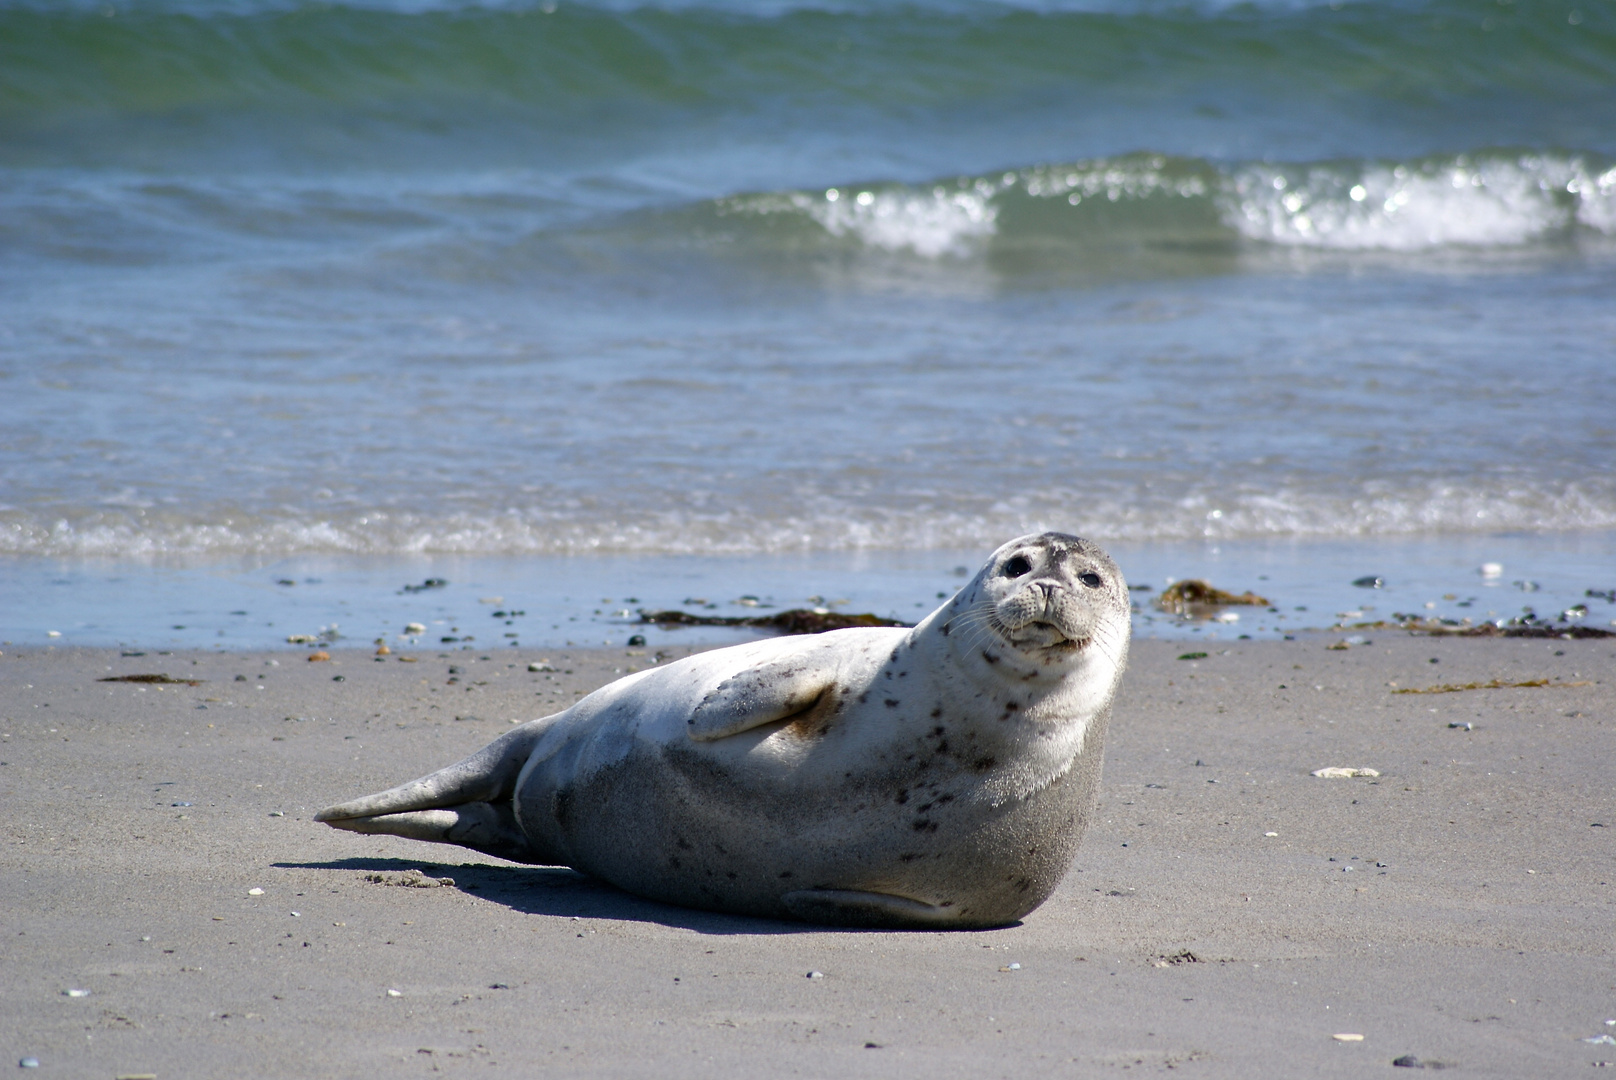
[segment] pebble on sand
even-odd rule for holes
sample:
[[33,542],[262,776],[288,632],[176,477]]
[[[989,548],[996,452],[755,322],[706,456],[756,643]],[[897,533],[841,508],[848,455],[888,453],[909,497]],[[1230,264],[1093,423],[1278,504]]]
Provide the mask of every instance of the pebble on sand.
[[1356,1033],[1337,1033],[1332,1035],[1333,1040],[1344,1042],[1362,1042],[1365,1038],[1364,1034]]
[[89,996],[91,991],[87,989],[71,988],[62,991],[63,996],[75,998],[80,998]]
[[820,979],[824,978],[823,973],[816,970],[812,970],[806,974],[806,978],[811,979]]
[[330,654],[324,651],[318,651],[310,654],[306,659],[310,662],[321,662],[330,660]]
[[20,1068],[40,1068],[40,1062],[36,1057],[28,1056],[20,1059],[18,1064]]
[[260,887],[254,887],[248,890],[248,895],[253,896],[259,896],[264,895],[264,890]]
[[426,633],[426,626],[418,622],[407,623],[404,629],[405,635],[420,635]]
[[1320,778],[1374,778],[1380,776],[1378,770],[1367,768],[1339,767],[1327,767],[1312,771],[1311,775]]

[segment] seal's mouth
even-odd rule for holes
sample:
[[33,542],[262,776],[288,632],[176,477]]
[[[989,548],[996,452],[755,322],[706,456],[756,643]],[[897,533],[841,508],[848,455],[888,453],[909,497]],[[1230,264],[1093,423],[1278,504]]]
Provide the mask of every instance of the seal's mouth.
[[1039,620],[1028,623],[1005,637],[1021,651],[1036,653],[1051,657],[1062,657],[1074,655],[1086,648],[1091,639],[1087,637],[1073,637],[1056,624]]

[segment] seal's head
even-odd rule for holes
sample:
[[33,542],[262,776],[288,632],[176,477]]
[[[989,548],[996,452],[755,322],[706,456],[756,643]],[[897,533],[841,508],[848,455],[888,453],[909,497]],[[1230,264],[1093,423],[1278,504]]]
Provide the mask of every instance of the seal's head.
[[1115,661],[1125,655],[1130,629],[1128,590],[1122,574],[1110,557],[1095,544],[1073,535],[1051,532],[1022,536],[1000,547],[954,602],[958,622],[978,631],[970,636],[971,647],[1003,650],[1041,667],[1059,669],[1083,660],[1092,649]]

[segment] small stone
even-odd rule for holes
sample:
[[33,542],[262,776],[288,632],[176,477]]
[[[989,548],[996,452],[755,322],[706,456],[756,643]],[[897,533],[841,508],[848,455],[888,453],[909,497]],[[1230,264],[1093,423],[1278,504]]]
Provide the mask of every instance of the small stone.
[[1371,778],[1379,777],[1380,773],[1376,770],[1367,768],[1339,767],[1327,767],[1313,771],[1310,775],[1320,778],[1354,778],[1358,777]]
[[1478,573],[1485,579],[1493,579],[1501,577],[1504,568],[1501,563],[1495,562],[1486,562],[1479,568]]
[[392,998],[398,998],[403,996],[401,992],[392,988],[386,989],[386,996]]
[[87,989],[70,988],[62,991],[62,995],[74,998],[80,998],[89,996],[91,991]]
[[330,654],[322,650],[309,654],[307,658],[308,662],[322,662],[330,660]]
[[1280,834],[1274,831],[1269,831],[1264,833],[1265,837],[1276,837]]
[[273,817],[284,817],[285,815],[283,811],[276,811],[270,812],[268,816]]
[[392,650],[385,644],[380,644],[375,651],[375,655],[380,656],[384,656],[391,655]]
[[642,635],[636,634],[629,637],[626,644],[630,647],[642,647],[646,645],[646,638]]
[[1451,729],[1458,729],[1466,731],[1473,730],[1474,726],[1472,722],[1450,722],[1447,726]]
[[554,672],[558,670],[547,662],[535,661],[527,665],[528,672]]
[[1337,1033],[1332,1035],[1333,1039],[1340,1042],[1360,1042],[1364,1041],[1364,1035],[1357,1033]]
[[26,1068],[31,1069],[40,1067],[39,1058],[28,1056],[20,1059],[18,1064],[20,1068]]
[[1427,1066],[1414,1055],[1408,1054],[1399,1057],[1393,1060],[1391,1064],[1396,1067],[1413,1068],[1423,1069]]
[[248,890],[248,895],[253,896],[259,896],[264,895],[264,890],[260,887],[255,887]]
[[823,973],[816,970],[813,970],[807,973],[806,978],[811,979],[820,979],[824,978]]
[[420,635],[426,633],[426,626],[418,622],[407,623],[404,629],[405,635]]
[[47,637],[60,637],[62,632],[53,630],[51,631],[47,631]]

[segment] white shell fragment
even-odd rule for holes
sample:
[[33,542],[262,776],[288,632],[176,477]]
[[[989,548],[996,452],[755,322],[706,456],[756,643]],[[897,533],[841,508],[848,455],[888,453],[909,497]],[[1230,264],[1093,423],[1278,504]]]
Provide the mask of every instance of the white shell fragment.
[[1314,771],[1310,774],[1315,777],[1331,779],[1340,778],[1355,778],[1359,777],[1372,778],[1381,776],[1377,769],[1365,768],[1340,767],[1326,767]]
[[1344,1042],[1360,1042],[1364,1041],[1365,1035],[1357,1033],[1337,1033],[1332,1035],[1333,1040]]

